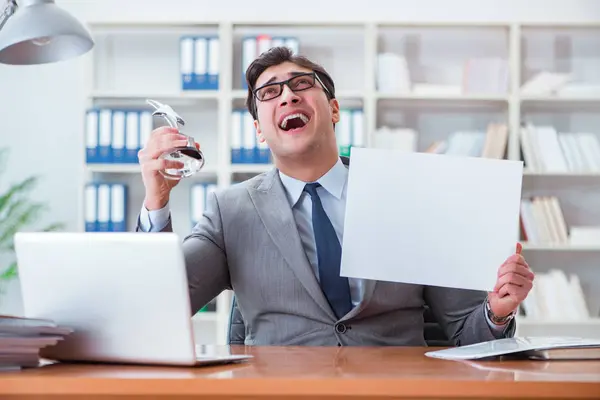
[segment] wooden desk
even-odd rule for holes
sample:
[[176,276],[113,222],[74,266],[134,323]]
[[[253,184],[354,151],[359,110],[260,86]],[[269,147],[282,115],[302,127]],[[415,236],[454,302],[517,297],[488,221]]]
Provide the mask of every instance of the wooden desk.
[[231,352],[252,354],[256,358],[243,364],[195,368],[72,364],[59,363],[22,371],[0,373],[0,399],[24,398],[64,398],[68,395],[78,395],[86,399],[113,398],[117,395],[128,395],[127,399],[135,397],[172,398],[183,396],[228,399],[264,399],[337,398],[341,399],[406,398],[414,399],[435,398],[522,398],[600,398],[600,361],[571,362],[517,361],[460,362],[431,359],[423,355],[427,348],[335,348],[263,347],[249,348],[232,346]]

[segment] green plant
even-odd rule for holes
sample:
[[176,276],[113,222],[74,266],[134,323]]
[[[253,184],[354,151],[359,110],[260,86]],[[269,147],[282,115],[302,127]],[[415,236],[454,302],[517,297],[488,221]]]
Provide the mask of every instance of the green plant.
[[[47,210],[45,205],[41,203],[31,201],[29,197],[30,193],[37,185],[39,178],[36,176],[31,176],[20,182],[15,183],[8,187],[6,192],[0,194],[0,256],[4,256],[8,252],[10,262],[7,267],[0,269],[0,282],[10,280],[14,278],[18,275],[18,268],[16,259],[14,255],[14,245],[13,238],[15,233],[28,227],[38,221],[43,212]],[[8,150],[4,149],[0,149],[0,175],[6,168],[8,154]],[[64,226],[60,223],[53,223],[40,230],[45,231],[52,231],[61,229]]]

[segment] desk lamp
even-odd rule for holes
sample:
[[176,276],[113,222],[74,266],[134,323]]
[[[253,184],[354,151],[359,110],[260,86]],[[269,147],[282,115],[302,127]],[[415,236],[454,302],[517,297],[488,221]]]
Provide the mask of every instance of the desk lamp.
[[0,63],[18,65],[44,64],[69,59],[83,54],[90,50],[94,45],[91,35],[78,20],[54,4],[54,0],[20,0],[21,6],[18,6],[16,0],[8,0],[6,7],[0,11]]

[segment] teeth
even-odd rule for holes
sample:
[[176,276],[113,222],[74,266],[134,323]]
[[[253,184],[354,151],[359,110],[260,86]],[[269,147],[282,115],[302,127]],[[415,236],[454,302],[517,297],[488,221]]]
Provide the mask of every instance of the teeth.
[[281,124],[281,128],[285,129],[289,120],[295,118],[301,118],[304,123],[304,124],[308,123],[308,117],[305,115],[301,113],[295,113],[297,114],[292,114],[285,117]]

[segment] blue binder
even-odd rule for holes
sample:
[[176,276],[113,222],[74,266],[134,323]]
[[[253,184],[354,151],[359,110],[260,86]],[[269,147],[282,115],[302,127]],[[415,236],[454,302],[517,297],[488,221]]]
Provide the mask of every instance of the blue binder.
[[85,129],[86,155],[86,163],[98,163],[100,159],[99,148],[99,110],[95,108],[87,110],[86,115]]

